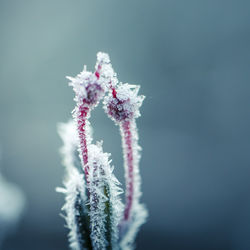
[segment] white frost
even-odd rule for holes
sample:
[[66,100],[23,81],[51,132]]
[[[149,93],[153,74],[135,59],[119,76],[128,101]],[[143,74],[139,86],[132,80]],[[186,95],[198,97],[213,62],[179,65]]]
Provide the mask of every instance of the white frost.
[[75,122],[72,120],[70,120],[66,123],[59,123],[58,126],[58,132],[63,142],[63,146],[60,148],[60,152],[62,157],[62,163],[66,168],[67,172],[68,172],[73,168],[75,167],[75,156],[76,158],[75,152],[78,146],[77,130],[76,129]]
[[131,85],[126,83],[124,84],[120,83],[115,89],[116,91],[116,96],[114,97],[112,92],[109,92],[108,96],[105,97],[103,102],[103,106],[105,111],[111,119],[115,121],[117,123],[121,122],[125,120],[131,120],[140,116],[139,108],[141,107],[142,103],[145,98],[146,97],[142,95],[138,95],[138,90],[139,92],[140,86],[138,85]]
[[103,84],[108,88],[112,86],[113,88],[118,82],[117,76],[115,72],[116,71],[114,71],[108,54],[102,52],[98,52],[97,54],[97,58],[96,67],[95,65],[96,70],[100,75],[100,76],[103,80]]
[[[86,195],[85,191],[85,187],[84,176],[81,174],[79,172],[76,168],[72,168],[70,172],[68,174],[67,178],[64,183],[65,188],[57,188],[55,191],[60,192],[65,194],[65,204],[62,209],[66,214],[64,217],[66,221],[66,225],[69,230],[69,240],[71,249],[76,250],[81,250],[82,248],[82,241],[84,240],[80,234],[79,230],[79,226],[76,221],[76,217],[79,216],[79,212],[76,208],[76,203],[79,202],[85,207],[87,198]],[[87,214],[87,211],[83,211],[83,213]]]
[[122,192],[118,181],[112,173],[113,169],[110,167],[109,154],[102,151],[101,142],[96,145],[90,145],[89,150],[89,164],[90,168],[89,177],[89,182],[88,186],[90,195],[89,203],[90,207],[89,217],[90,215],[91,234],[92,244],[94,249],[105,249],[111,245],[113,250],[117,248],[118,234],[118,226],[123,210],[123,206],[119,197]]
[[[90,240],[93,250],[106,249],[122,249],[126,250],[133,249],[135,238],[140,227],[146,220],[148,214],[143,204],[140,203],[141,192],[140,188],[141,184],[141,180],[139,172],[140,148],[138,144],[138,134],[136,126],[135,119],[140,116],[139,110],[145,97],[138,94],[139,89],[139,85],[134,85],[118,83],[117,75],[113,69],[108,54],[100,52],[97,55],[97,60],[94,73],[87,71],[85,66],[82,72],[75,77],[67,77],[70,81],[69,85],[72,86],[75,93],[76,106],[73,112],[74,121],[70,121],[66,124],[59,124],[58,131],[64,144],[60,151],[63,157],[63,164],[66,168],[65,188],[58,188],[57,191],[65,194],[65,204],[63,208],[66,214],[65,218],[67,226],[70,230],[69,236],[71,248],[75,250],[85,249],[85,242],[88,246]],[[128,164],[126,159],[127,147],[132,147],[133,167],[133,198],[130,216],[127,222],[123,220],[124,205],[122,203],[120,197],[122,190],[119,182],[113,174],[113,167],[110,166],[109,154],[103,152],[101,143],[92,144],[92,135],[89,120],[90,116],[90,112],[101,100],[108,89],[110,90],[108,95],[104,99],[104,108],[106,112],[116,123],[120,125],[123,144],[124,162],[126,183],[131,180],[128,173]],[[124,121],[129,121],[131,137],[131,146],[126,145],[125,134],[129,131],[124,131],[122,126]],[[88,172],[87,184],[84,177],[77,169],[77,165],[80,165],[81,172],[84,169],[83,158],[88,160],[85,167]],[[84,218],[87,218],[83,224]],[[85,229],[81,228],[85,225]],[[88,155],[83,155],[83,152]]]

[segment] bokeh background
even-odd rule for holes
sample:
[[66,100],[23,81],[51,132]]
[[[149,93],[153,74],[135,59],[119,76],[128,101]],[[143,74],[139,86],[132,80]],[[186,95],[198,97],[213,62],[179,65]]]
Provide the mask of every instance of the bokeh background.
[[[74,76],[82,70],[84,64],[93,69],[98,51],[108,52],[120,81],[141,84],[141,93],[147,96],[141,111],[142,115],[138,122],[143,153],[141,163],[141,172],[143,180],[143,199],[151,214],[138,236],[137,249],[198,250],[250,250],[250,114],[250,69],[250,2],[242,0],[165,0],[143,1],[125,0],[0,0],[0,142],[2,151],[1,170],[4,176],[21,187],[27,197],[27,207],[18,229],[4,242],[3,250],[45,250],[69,249],[63,220],[59,215],[64,196],[55,192],[55,187],[62,185],[63,169],[58,151],[62,143],[56,132],[58,122],[67,122],[74,106],[72,89],[67,85],[66,75]],[[100,105],[93,113],[92,118],[96,140],[104,139],[104,150],[112,153],[116,176],[123,181],[122,158],[118,128],[106,117]]]

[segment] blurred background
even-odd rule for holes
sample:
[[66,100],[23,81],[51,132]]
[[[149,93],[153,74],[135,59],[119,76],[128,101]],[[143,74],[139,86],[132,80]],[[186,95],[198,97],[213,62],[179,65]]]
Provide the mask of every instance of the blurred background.
[[[142,228],[137,241],[137,249],[198,250],[250,250],[250,139],[250,81],[250,2],[242,0],[188,0],[121,1],[113,0],[0,0],[0,143],[2,151],[1,171],[8,180],[19,185],[26,195],[27,207],[18,229],[4,241],[3,250],[45,250],[69,249],[63,220],[59,215],[64,200],[64,196],[55,192],[55,187],[61,186],[64,172],[58,150],[62,143],[57,133],[57,122],[67,122],[74,106],[72,89],[67,85],[66,75],[74,76],[82,70],[84,63],[93,71],[97,51],[109,52],[113,66],[121,81],[142,85],[140,93],[147,96],[141,110],[142,116],[138,121],[140,133],[140,144],[143,148],[140,168],[143,181],[143,201],[147,204],[150,214],[149,220]],[[123,183],[122,157],[118,127],[106,117],[100,104],[91,117],[95,139],[104,141],[104,150],[112,153],[115,173]]]

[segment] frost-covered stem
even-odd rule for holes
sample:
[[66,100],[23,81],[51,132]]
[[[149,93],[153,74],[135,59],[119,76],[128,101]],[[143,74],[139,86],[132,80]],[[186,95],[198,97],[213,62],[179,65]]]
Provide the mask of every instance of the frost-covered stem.
[[104,100],[104,108],[109,116],[120,126],[122,140],[124,163],[125,172],[126,188],[126,202],[122,224],[122,228],[125,222],[129,221],[134,213],[134,207],[139,204],[140,190],[140,186],[139,163],[140,153],[139,155],[140,148],[138,144],[138,136],[137,132],[135,119],[140,116],[139,109],[145,96],[138,96],[139,86],[132,85],[126,84],[121,84],[117,86],[109,86],[110,91],[108,96]]
[[124,213],[124,220],[127,221],[130,217],[131,209],[133,204],[134,188],[134,161],[133,152],[132,139],[131,126],[131,122],[129,121],[123,121],[120,126],[121,131],[122,135],[123,146],[125,161],[126,181],[126,203]]
[[87,120],[89,117],[90,109],[84,104],[78,106],[77,117],[77,123],[80,148],[82,158],[83,168],[85,175],[86,182],[88,183],[89,168],[88,163],[88,142],[87,138],[88,134],[86,130],[86,126]]
[[139,173],[140,147],[138,144],[138,132],[136,126],[136,122],[135,117],[129,120],[125,120],[120,123],[120,128],[122,139],[123,152],[125,173],[126,187],[126,202],[122,221],[121,221],[119,226],[120,234],[120,245],[121,249],[128,250],[134,249],[134,242],[141,225],[145,222],[148,214],[143,204],[140,204],[141,188],[140,190],[141,182],[141,178]]

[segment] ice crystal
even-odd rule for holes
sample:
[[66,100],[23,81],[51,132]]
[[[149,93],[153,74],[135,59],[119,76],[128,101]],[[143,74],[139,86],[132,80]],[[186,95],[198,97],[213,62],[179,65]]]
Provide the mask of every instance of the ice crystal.
[[[147,215],[147,211],[140,202],[141,193],[140,188],[141,181],[139,172],[140,147],[138,144],[138,134],[135,119],[140,116],[139,109],[145,96],[138,96],[139,86],[119,83],[115,72],[112,67],[109,56],[105,53],[99,52],[97,55],[97,60],[94,73],[84,70],[74,78],[66,77],[71,81],[69,85],[73,87],[75,94],[76,107],[73,111],[73,115],[74,121],[70,121],[66,124],[61,124],[57,127],[64,144],[60,150],[63,159],[62,163],[66,166],[65,188],[60,188],[56,190],[65,193],[65,204],[63,208],[67,225],[69,229],[69,239],[71,248],[76,250],[89,249],[99,250],[100,249],[133,249],[136,235],[141,225],[145,222]],[[108,90],[109,94],[104,98],[104,108],[106,112],[120,127],[122,139],[126,185],[126,205],[122,204],[120,196],[122,192],[119,182],[114,175],[111,165],[110,154],[103,152],[102,143],[93,144],[90,122],[89,121],[91,111],[95,108]]]

